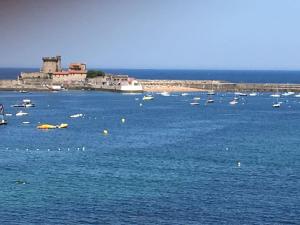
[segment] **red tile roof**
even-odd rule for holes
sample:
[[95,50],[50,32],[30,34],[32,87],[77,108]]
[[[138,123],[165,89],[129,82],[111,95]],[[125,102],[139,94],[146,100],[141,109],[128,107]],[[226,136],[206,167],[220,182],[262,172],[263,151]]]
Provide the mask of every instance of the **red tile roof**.
[[81,74],[85,74],[88,72],[86,71],[81,71],[73,70],[70,70],[66,71],[54,72],[53,75],[66,75]]
[[62,71],[58,72],[54,72],[53,75],[67,75],[70,73],[67,71]]

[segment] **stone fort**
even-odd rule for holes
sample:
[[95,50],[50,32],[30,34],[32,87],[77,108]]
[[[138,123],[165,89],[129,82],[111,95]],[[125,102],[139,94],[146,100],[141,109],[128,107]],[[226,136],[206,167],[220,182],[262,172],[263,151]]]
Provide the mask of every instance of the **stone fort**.
[[56,56],[52,57],[43,57],[42,60],[43,62],[41,67],[40,72],[22,72],[18,78],[20,79],[18,80],[41,80],[39,79],[50,80],[54,83],[60,84],[72,82],[84,82],[86,78],[87,75],[86,64],[82,63],[71,63],[69,66],[68,70],[64,71],[62,70],[61,61],[61,56]]

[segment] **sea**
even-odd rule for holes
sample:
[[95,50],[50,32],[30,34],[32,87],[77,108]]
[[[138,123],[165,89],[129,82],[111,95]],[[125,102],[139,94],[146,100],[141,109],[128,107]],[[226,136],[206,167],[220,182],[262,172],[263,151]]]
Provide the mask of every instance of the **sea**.
[[[280,108],[273,108],[272,104],[278,100],[271,97],[269,93],[260,93],[254,97],[248,96],[239,98],[237,105],[229,105],[235,93],[216,93],[213,104],[206,104],[207,94],[195,92],[183,97],[180,93],[173,93],[168,97],[153,92],[154,99],[150,101],[142,101],[143,94],[129,94],[89,91],[34,92],[25,93],[0,91],[0,101],[4,106],[8,124],[0,127],[0,224],[146,224],[168,224],[172,225],[199,224],[300,224],[300,115],[300,99],[292,95],[279,98],[282,103]],[[28,115],[18,117],[14,115],[21,109],[10,106],[19,103],[24,99],[31,99],[36,107],[23,109]],[[62,129],[40,130],[36,127],[44,123],[56,125],[67,122],[68,128]],[[199,105],[191,106],[194,97],[200,97]],[[83,114],[82,118],[69,118],[73,114]]]
[[[96,70],[100,70],[104,71],[108,73],[119,74],[126,74],[133,77],[141,79],[167,79],[190,80],[210,80],[210,79],[241,83],[241,82],[258,83],[300,83],[300,71],[292,70],[294,71],[286,70],[185,70],[151,69],[113,69],[93,68]],[[0,79],[16,79],[19,74],[23,72],[39,71],[39,68],[0,68]]]

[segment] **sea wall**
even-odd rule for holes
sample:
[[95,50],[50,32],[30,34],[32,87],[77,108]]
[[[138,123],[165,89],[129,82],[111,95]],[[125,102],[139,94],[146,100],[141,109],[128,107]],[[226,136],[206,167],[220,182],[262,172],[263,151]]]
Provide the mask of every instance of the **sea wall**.
[[179,88],[189,88],[200,91],[207,91],[211,90],[218,91],[250,91],[273,92],[278,91],[282,92],[289,91],[300,92],[300,84],[285,84],[263,83],[232,83],[224,81],[202,80],[143,80],[138,80],[143,86],[145,90],[149,91],[153,90],[157,91],[160,86],[162,92],[164,88],[169,90],[172,89],[175,91]]
[[37,81],[35,78],[34,81],[30,82],[27,79],[27,82],[24,82],[20,80],[0,80],[0,90],[16,91],[25,90],[34,90],[39,91],[48,90],[48,89],[45,85],[47,84],[45,83],[41,83],[41,81]]
[[[233,92],[236,91],[243,91],[248,92],[252,91],[265,92],[274,92],[278,91],[283,92],[289,91],[300,92],[300,84],[278,84],[266,83],[262,84],[258,83],[232,83],[224,81],[212,80],[146,80],[137,80],[143,85],[144,91],[161,92],[165,91],[172,92],[201,91],[207,91],[211,90],[224,92],[229,91]],[[21,80],[0,80],[0,90],[31,90],[42,91],[49,90],[49,86],[53,85],[52,79],[27,79]],[[86,90],[119,91],[120,88],[116,85],[108,85],[100,79],[88,79],[84,82],[73,82],[65,84],[64,83],[64,87],[71,90],[85,89]]]

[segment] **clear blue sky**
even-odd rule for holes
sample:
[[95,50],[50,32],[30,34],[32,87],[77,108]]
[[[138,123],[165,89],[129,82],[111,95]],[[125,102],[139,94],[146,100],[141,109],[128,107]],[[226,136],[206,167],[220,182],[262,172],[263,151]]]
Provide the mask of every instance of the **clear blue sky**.
[[89,67],[114,68],[139,68],[224,69],[300,69],[300,0],[294,0],[0,0],[0,67],[39,67],[41,63],[41,56],[62,55],[64,64],[75,61],[86,62]]

